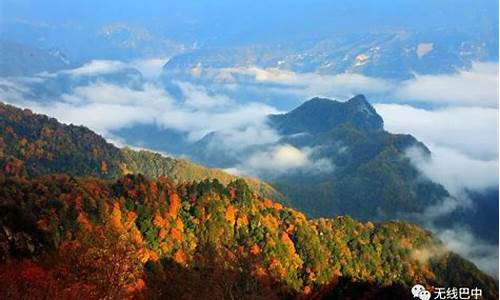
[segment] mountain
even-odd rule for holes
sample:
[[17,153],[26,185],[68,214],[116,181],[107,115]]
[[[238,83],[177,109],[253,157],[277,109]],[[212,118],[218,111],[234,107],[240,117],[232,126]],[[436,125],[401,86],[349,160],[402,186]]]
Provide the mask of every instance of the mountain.
[[345,102],[314,98],[289,113],[270,116],[269,123],[283,136],[278,143],[291,145],[297,148],[309,147],[316,150],[315,159],[326,159],[334,165],[333,172],[318,174],[297,173],[280,174],[269,180],[288,196],[293,206],[313,216],[333,216],[341,214],[348,214],[363,220],[388,220],[398,218],[413,212],[419,212],[449,195],[443,187],[422,177],[404,153],[411,147],[417,147],[429,155],[429,151],[425,146],[410,135],[391,134],[383,130],[383,120],[361,94]]
[[[164,77],[196,81],[206,81],[218,84],[218,71],[256,67],[261,69],[276,68],[280,70],[301,73],[330,74],[355,73],[377,78],[390,78],[396,80],[414,78],[415,74],[435,74],[454,73],[457,69],[470,68],[472,61],[493,61],[498,59],[498,44],[487,40],[492,37],[495,42],[495,30],[473,33],[456,29],[452,30],[433,29],[422,32],[409,29],[381,29],[370,32],[356,33],[341,33],[319,37],[296,39],[289,39],[280,43],[248,43],[236,46],[212,47],[208,46],[178,54],[168,61],[164,67]],[[191,72],[195,67],[207,72],[195,73]]]
[[278,115],[273,115],[269,117],[271,125],[274,128],[280,133],[284,135],[289,135],[301,133],[316,134],[325,133],[337,126],[344,124],[351,125],[366,131],[379,131],[383,130],[383,121],[372,106],[367,101],[363,95],[359,95],[354,97],[345,103],[335,102],[328,99],[318,98],[314,98],[306,102],[299,107],[286,114]]
[[71,61],[59,51],[49,51],[2,39],[0,42],[0,76],[27,76],[42,72],[52,72],[71,67]]
[[[85,127],[61,124],[55,119],[33,113],[29,110],[22,110],[12,106],[0,103],[0,129],[4,133],[0,138],[0,167],[8,172],[19,176],[32,177],[55,173],[63,173],[73,176],[88,176],[109,179],[116,179],[125,174],[140,173],[151,178],[162,176],[168,177],[175,182],[194,181],[199,181],[209,178],[216,178],[221,182],[227,184],[237,178],[220,170],[205,168],[184,159],[175,159],[147,151],[136,151],[126,148],[120,149],[109,143],[103,138]],[[254,191],[279,199],[284,198],[269,185],[256,179],[248,177],[244,179]]]

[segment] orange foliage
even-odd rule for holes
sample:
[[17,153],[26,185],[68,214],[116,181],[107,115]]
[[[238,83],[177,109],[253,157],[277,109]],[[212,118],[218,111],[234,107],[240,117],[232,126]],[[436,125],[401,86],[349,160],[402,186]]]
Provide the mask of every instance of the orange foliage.
[[305,286],[303,292],[304,295],[309,295],[311,292],[312,291],[310,286]]
[[255,245],[252,245],[250,249],[250,253],[252,253],[254,255],[258,255],[260,252],[260,248],[257,244],[253,244]]
[[178,241],[182,241],[182,236],[180,231],[176,228],[172,228],[171,231],[171,236],[173,240]]
[[285,277],[286,273],[286,269],[285,269],[280,261],[275,258],[274,257],[271,261],[269,268],[277,274],[281,278]]
[[268,199],[264,199],[263,202],[264,207],[269,208],[273,208],[274,204],[274,202],[272,200]]
[[[39,229],[43,231],[48,231],[50,230],[50,226],[47,220],[45,219],[41,219],[37,221],[37,225],[38,229]],[[78,219],[77,220],[78,222]]]
[[100,168],[102,173],[107,173],[108,171],[108,165],[106,161],[102,161],[101,163],[101,167]]
[[179,196],[175,193],[171,193],[169,198],[170,202],[169,211],[168,210],[169,215],[175,218],[177,215],[180,208],[180,201]]
[[173,258],[175,262],[177,262],[179,264],[185,265],[187,261],[187,257],[185,253],[181,250],[177,250],[175,253]]
[[131,230],[130,235],[131,240],[137,245],[142,245],[143,241],[141,232],[135,227],[134,226]]
[[146,285],[144,281],[142,279],[138,279],[137,281],[127,286],[126,289],[127,294],[134,294],[134,293],[142,291],[146,289]]
[[153,224],[158,227],[161,228],[166,226],[166,222],[161,216],[159,211],[157,211],[154,217]]
[[237,210],[231,205],[229,205],[226,210],[225,217],[228,222],[229,222],[233,227],[236,221],[236,212]]
[[135,212],[131,211],[130,210],[127,214],[127,219],[124,225],[127,230],[128,228],[128,230],[135,226],[135,221],[137,217],[137,214]]
[[273,205],[273,208],[278,211],[282,210],[283,209],[283,205],[279,203],[275,202]]
[[78,223],[84,230],[89,231],[93,228],[92,227],[87,218],[81,211],[78,216],[76,221],[78,222]]
[[168,232],[166,229],[162,228],[161,228],[159,232],[159,237],[160,239],[164,239],[167,236]]

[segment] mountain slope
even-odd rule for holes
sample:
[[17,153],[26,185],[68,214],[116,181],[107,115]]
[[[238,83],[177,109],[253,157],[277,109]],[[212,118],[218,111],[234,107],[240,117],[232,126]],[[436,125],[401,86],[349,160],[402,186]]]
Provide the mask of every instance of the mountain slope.
[[[183,159],[176,159],[145,151],[134,151],[130,149],[120,149],[107,142],[101,137],[83,126],[65,125],[61,124],[55,119],[46,116],[34,114],[28,110],[21,110],[12,106],[0,103],[0,131],[4,133],[0,138],[0,167],[18,175],[31,177],[54,173],[63,173],[74,176],[88,176],[109,179],[114,179],[128,173],[140,173],[152,178],[167,176],[175,182],[188,181],[198,181],[210,178],[216,178],[225,184],[237,178],[220,170],[205,168]],[[282,199],[282,196],[269,185],[253,178],[245,178],[246,182],[256,191],[265,196]]]
[[327,159],[335,167],[332,172],[318,174],[294,173],[281,174],[267,179],[288,196],[294,206],[313,216],[334,216],[340,214],[348,214],[363,220],[388,220],[401,217],[414,212],[420,212],[449,195],[443,187],[421,176],[405,154],[410,147],[417,147],[424,153],[431,154],[427,148],[410,135],[392,134],[383,130],[383,120],[361,94],[345,102],[340,102],[316,98],[310,100],[291,112],[281,115],[273,115],[269,117],[269,124],[283,136],[278,143],[291,145],[297,148],[309,147],[314,150],[314,159]]
[[[75,179],[65,175],[44,176],[29,180],[0,175],[1,257],[11,262],[0,266],[0,291],[13,298],[25,296],[59,298],[86,294],[88,298],[142,298],[195,299],[202,293],[209,299],[235,297],[239,299],[268,299],[298,297],[326,298],[342,290],[345,295],[356,295],[356,285],[369,285],[363,291],[365,298],[372,299],[386,288],[398,299],[411,299],[410,287],[417,282],[426,286],[464,286],[481,288],[486,299],[495,299],[498,295],[495,281],[464,259],[448,251],[428,232],[416,226],[401,222],[382,224],[360,223],[348,217],[329,219],[307,220],[301,213],[252,194],[242,179],[225,186],[215,181],[176,185],[165,179],[151,181],[142,176],[129,175],[111,183],[93,178]],[[27,279],[30,285],[23,284]]]

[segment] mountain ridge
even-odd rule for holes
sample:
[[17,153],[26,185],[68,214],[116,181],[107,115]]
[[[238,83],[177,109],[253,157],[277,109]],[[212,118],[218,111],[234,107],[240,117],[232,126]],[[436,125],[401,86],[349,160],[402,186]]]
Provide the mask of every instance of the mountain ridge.
[[365,130],[370,131],[379,131],[383,129],[383,120],[369,103],[363,95],[357,95],[344,102],[316,97],[305,102],[298,107],[287,113],[279,115],[269,115],[271,126],[275,128],[281,133],[286,135],[306,132],[316,134],[326,132],[343,123],[348,123]]
[[[134,173],[141,173],[151,178],[162,176],[170,177],[174,182],[185,181],[199,181],[209,178],[218,178],[224,185],[237,178],[219,169],[206,168],[186,160],[167,157],[148,151],[136,151],[126,148],[120,149],[109,143],[102,137],[83,126],[67,125],[59,123],[56,119],[33,113],[29,109],[22,110],[0,102],[0,127],[5,133],[0,142],[0,165],[4,168],[9,167],[14,172],[25,172],[25,176],[36,176],[54,173],[66,173],[73,176],[90,176],[107,179],[115,179],[123,175]],[[262,182],[255,178],[244,177],[245,181],[257,192],[283,200],[283,196],[268,184]],[[21,167],[18,162],[23,162]],[[16,170],[17,165],[20,169]]]

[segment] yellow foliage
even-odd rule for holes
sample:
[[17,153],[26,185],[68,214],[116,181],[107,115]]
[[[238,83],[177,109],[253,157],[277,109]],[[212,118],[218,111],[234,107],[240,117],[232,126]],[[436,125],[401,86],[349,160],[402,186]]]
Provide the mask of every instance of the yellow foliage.
[[167,253],[171,250],[172,246],[172,242],[170,241],[164,241],[166,242],[161,242],[160,244],[160,248],[162,252],[163,253]]
[[183,219],[177,218],[176,221],[176,228],[181,232],[183,232],[184,228],[184,224],[182,220]]
[[272,231],[276,231],[279,225],[279,221],[274,217],[272,215],[268,214],[269,215],[264,216],[261,221],[263,225]]
[[110,220],[110,224],[115,230],[119,231],[119,232],[123,230],[123,226],[121,222],[121,213],[120,206],[119,202],[114,202]]
[[287,247],[289,251],[290,254],[292,255],[296,253],[296,250],[293,241],[291,240],[286,232],[283,232],[280,239]]
[[159,256],[158,255],[155,251],[151,250],[149,250],[149,260],[153,261],[154,262],[159,260]]
[[249,223],[247,215],[241,214],[238,217],[237,221],[236,223],[238,228],[243,226],[247,226]]
[[132,227],[130,233],[130,237],[133,242],[137,245],[142,245],[143,241],[141,233],[136,227]]

